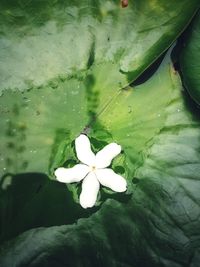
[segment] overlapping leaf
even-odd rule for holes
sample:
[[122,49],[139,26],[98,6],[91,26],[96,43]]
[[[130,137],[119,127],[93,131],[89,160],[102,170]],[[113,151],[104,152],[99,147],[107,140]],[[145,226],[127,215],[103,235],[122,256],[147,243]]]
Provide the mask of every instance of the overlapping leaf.
[[200,104],[200,54],[200,12],[198,12],[198,13],[190,28],[188,29],[186,43],[183,49],[182,53],[180,57],[181,68],[183,76],[184,83],[189,93],[194,100],[199,104]]
[[7,91],[0,97],[0,112],[1,116],[0,125],[1,130],[0,139],[0,165],[1,173],[31,171],[52,173],[54,167],[64,161],[64,155],[69,154],[72,158],[69,146],[75,138],[87,125],[92,120],[108,106],[110,101],[115,97],[122,88],[133,80],[167,48],[188,23],[198,6],[198,1],[178,1],[174,3],[164,1],[129,1],[128,7],[122,8],[118,0],[106,1],[56,1],[56,3],[49,1],[11,1],[1,1],[1,15],[0,58],[2,62],[0,66],[0,88],[2,92]]
[[0,82],[2,90],[12,88],[16,88],[20,90],[42,85],[46,82],[60,75],[68,76],[77,72],[89,69],[94,76],[97,89],[103,89],[107,90],[120,88],[132,81],[173,42],[191,18],[198,6],[198,0],[186,0],[173,3],[159,0],[153,1],[144,0],[130,1],[127,8],[122,8],[118,0],[101,0],[64,1],[60,0],[53,2],[49,0],[42,1],[16,1],[11,0],[0,2],[1,21],[0,58],[2,62],[0,71],[1,75]]
[[[173,3],[164,1],[129,1],[129,7],[122,9],[118,1],[42,1],[1,1],[1,21],[0,57],[2,61],[0,83],[3,94],[0,99],[0,167],[5,175],[1,182],[1,240],[6,240],[16,236],[26,230],[33,229],[19,236],[2,247],[0,258],[0,267],[19,266],[103,266],[172,267],[199,266],[199,191],[200,187],[199,176],[200,164],[199,133],[200,123],[182,94],[180,79],[171,64],[168,56],[153,77],[144,84],[133,88],[122,89],[133,80],[169,46],[190,20],[198,5],[198,1],[177,1]],[[76,197],[80,189],[79,185],[70,192],[65,186],[49,180],[42,174],[25,174],[13,177],[12,174],[23,172],[43,172],[52,176],[54,168],[61,165],[70,166],[76,162],[73,139],[83,131],[89,134],[95,152],[108,142],[114,140],[122,145],[124,153],[114,161],[113,168],[122,173],[128,181],[128,192],[121,197],[101,191],[100,198],[102,205],[90,211],[84,211],[74,202],[72,195]],[[37,228],[43,225],[50,228]],[[11,185],[7,183],[11,177]]]
[[[148,128],[152,140],[145,145],[141,145],[140,160],[133,174],[135,178],[129,184],[129,197],[123,203],[109,198],[96,213],[86,219],[81,219],[74,225],[33,229],[21,235],[12,241],[8,242],[1,250],[1,266],[55,266],[60,267],[64,265],[71,266],[134,266],[141,267],[170,266],[174,267],[181,266],[198,266],[199,260],[199,231],[200,227],[199,214],[200,200],[199,196],[200,184],[199,176],[200,166],[199,142],[200,138],[200,121],[190,109],[190,103],[184,98],[179,77],[167,58],[158,71],[147,83],[121,94],[127,94],[127,101],[133,102],[138,93],[142,95],[149,90],[148,99],[139,98],[136,102],[147,102],[148,112],[144,112],[143,120],[140,126],[140,136],[144,136]],[[124,123],[124,128],[120,127],[113,132],[116,139],[121,141],[126,148],[127,135],[121,135],[122,131],[131,132]],[[129,164],[133,165],[134,155],[138,153],[133,136],[129,136],[130,147],[135,150],[132,157]],[[111,122],[102,116],[100,121],[105,123],[106,127],[117,127],[118,118]],[[161,103],[162,111],[156,104],[154,111],[155,93],[157,97],[157,102]],[[129,150],[125,150],[125,154],[130,157]],[[150,119],[151,127],[147,126]],[[135,107],[135,112],[141,111]],[[120,123],[124,115],[120,113],[121,117]],[[159,127],[155,121],[159,120]],[[131,123],[130,129],[134,128]]]

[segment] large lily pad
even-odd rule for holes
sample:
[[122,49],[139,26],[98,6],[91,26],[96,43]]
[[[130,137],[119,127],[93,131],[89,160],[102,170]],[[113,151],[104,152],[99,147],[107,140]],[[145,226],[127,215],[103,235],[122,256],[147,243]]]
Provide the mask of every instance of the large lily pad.
[[[2,246],[0,257],[0,267],[19,266],[88,266],[132,266],[143,267],[168,266],[172,267],[199,266],[199,179],[200,161],[199,136],[200,121],[192,113],[189,103],[185,102],[179,77],[172,65],[168,55],[154,76],[143,85],[132,88],[121,89],[134,79],[169,46],[189,21],[198,5],[198,1],[177,1],[173,3],[164,1],[129,1],[129,7],[122,9],[118,1],[82,1],[1,1],[1,36],[2,52],[1,57],[4,61],[4,66],[1,70],[1,87],[3,94],[0,99],[1,113],[0,156],[0,166],[4,175],[2,179],[0,208],[1,214],[1,241],[15,238]],[[71,196],[76,197],[80,187],[68,187],[71,192],[64,185],[48,179],[44,174],[21,174],[16,176],[12,174],[23,172],[42,172],[48,174],[51,179],[54,168],[63,165],[67,166],[76,162],[73,140],[83,131],[88,133],[95,151],[114,139],[123,146],[124,153],[114,161],[112,167],[125,176],[128,182],[128,192],[119,196],[101,191],[99,206],[89,211],[83,211]]]
[[[190,20],[198,5],[198,1],[192,0],[177,1],[173,3],[162,1],[129,1],[128,7],[122,8],[118,0],[106,1],[42,1],[1,1],[1,8],[1,42],[0,57],[3,61],[0,67],[0,88],[4,93],[0,99],[0,112],[1,116],[0,125],[1,130],[0,139],[0,167],[1,173],[17,173],[27,171],[34,171],[52,174],[53,168],[63,162],[66,153],[72,158],[71,142],[93,120],[109,106],[110,101],[117,95],[122,88],[133,80],[172,43]],[[128,115],[128,120],[132,119]],[[145,140],[150,139],[150,135]]]
[[[173,101],[176,93],[173,83],[178,82],[178,89],[180,89],[179,76],[175,75],[168,56],[153,77],[144,84],[134,88],[130,87],[119,92],[116,96],[102,112],[97,114],[94,122],[90,122],[87,128],[94,150],[98,151],[102,146],[114,140],[122,145],[124,153],[115,159],[112,167],[126,177],[130,186],[128,188],[127,196],[117,199],[123,202],[128,200],[132,191],[132,180],[136,171],[143,163],[144,157],[148,152],[148,148],[152,146],[154,138],[161,130],[165,125],[168,114],[166,107]],[[65,122],[54,117],[60,125],[60,130],[56,132],[57,136],[55,137],[56,143],[52,145],[48,136],[51,132],[47,124],[45,128],[47,130],[41,135],[47,138],[42,140],[38,135],[37,140],[38,143],[37,148],[32,147],[19,152],[20,158],[16,159],[11,157],[16,154],[16,149],[26,142],[31,144],[37,135],[36,133],[46,121],[40,121],[41,116],[35,113],[34,128],[28,121],[29,116],[21,116],[19,107],[18,113],[14,116],[16,125],[30,125],[32,132],[26,135],[27,128],[23,127],[23,138],[17,135],[11,131],[12,134],[5,136],[5,140],[11,140],[6,142],[10,156],[10,161],[7,159],[10,168],[15,168],[15,163],[18,163],[17,167],[26,168],[22,164],[29,159],[31,163],[31,171],[38,170],[38,161],[46,167],[54,179],[53,171],[56,166],[75,164],[77,160],[73,147],[73,142],[69,141],[76,132],[72,133],[66,128],[62,128]],[[2,231],[4,234],[1,239],[14,235],[25,229],[33,228],[32,213],[29,216],[29,210],[35,210],[34,218],[39,218],[42,210],[37,208],[40,199],[43,199],[42,209],[48,210],[49,202],[48,197],[55,193],[55,195],[63,195],[62,187],[59,187],[57,192],[52,190],[54,182],[45,182],[33,175],[28,174],[20,179],[20,176],[14,177],[9,190],[2,195],[2,203],[8,202],[7,210],[15,210],[3,215],[4,219],[10,221],[9,226],[15,217],[15,227],[12,227],[11,233],[6,223],[2,223],[7,227]],[[68,211],[62,217],[56,216],[58,219],[57,224],[68,223],[76,219],[88,215],[77,210],[77,204],[73,201],[68,204]],[[24,93],[21,99],[22,113],[25,109],[25,114],[29,114],[34,113],[33,101],[28,101],[26,96],[31,95],[33,91]],[[74,119],[79,120],[82,128],[85,122],[83,115],[86,117],[88,112],[87,107],[80,113],[77,112],[78,106],[74,110],[70,111],[71,115],[71,128],[73,128]],[[38,221],[36,226],[42,225],[49,226],[54,225],[54,220],[52,221],[51,214],[47,214],[43,212],[46,218]],[[77,186],[73,185],[69,187],[75,202],[79,202],[78,197],[80,193],[80,185]],[[67,105],[62,106],[65,101],[52,89],[49,93],[54,94],[54,99],[59,99],[60,103],[61,117],[63,108],[67,109]],[[48,103],[48,99],[39,97],[41,102],[38,103],[37,108],[41,112],[46,112],[45,103]],[[23,192],[29,192],[29,187],[34,182],[32,193],[29,193],[30,199],[19,189],[19,193],[14,188],[17,180],[18,188],[21,187]],[[12,209],[13,205],[16,201],[12,195],[15,195],[18,200],[18,193],[20,199],[23,195],[23,206],[21,202]],[[116,198],[116,196],[109,195],[104,196],[105,192],[102,191],[99,204],[107,198]],[[13,105],[17,96],[22,94],[13,93],[12,102],[6,100],[6,103]],[[38,160],[38,149],[41,149],[42,157]],[[22,121],[17,121],[18,117],[26,119],[26,123]],[[83,93],[83,102],[87,96],[84,94],[85,90],[81,90]],[[4,97],[8,96],[10,100],[10,93],[5,93]],[[54,119],[53,115],[47,114],[50,119]],[[68,93],[68,99],[75,96]],[[120,113],[118,113],[119,107],[123,107]],[[46,196],[47,186],[50,191]],[[11,125],[6,120],[5,125]],[[48,152],[52,158],[47,158]],[[73,216],[72,209],[77,215]],[[41,188],[38,195],[37,188]],[[42,88],[38,93],[39,94],[43,92]],[[80,93],[75,95],[80,98]],[[77,133],[82,129],[77,128]],[[20,104],[20,98],[16,101]],[[179,114],[179,109],[176,110],[177,114]],[[155,102],[155,98],[160,100]],[[77,105],[82,104],[77,101]],[[26,105],[24,109],[24,100]],[[171,76],[173,73],[173,81]],[[47,139],[48,143],[44,143]],[[37,196],[32,198],[33,195]]]
[[42,1],[20,1],[9,0],[0,2],[0,22],[1,26],[0,51],[0,57],[2,61],[1,67],[0,89],[16,88],[21,90],[41,85],[59,75],[69,76],[80,71],[89,70],[94,74],[97,88],[120,88],[133,80],[173,42],[189,21],[198,6],[198,0],[184,0],[173,3],[159,0],[153,1],[144,0],[130,1],[127,8],[121,8],[119,0],[103,0],[99,1],[88,0],[54,1],[48,0]]
[[[200,199],[199,195],[200,185],[199,175],[200,167],[200,121],[190,109],[190,104],[184,97],[179,76],[174,70],[168,55],[155,75],[143,85],[122,92],[114,101],[125,107],[124,113],[120,114],[120,122],[117,117],[110,121],[108,115],[114,111],[115,105],[110,105],[107,116],[102,115],[98,119],[104,124],[106,129],[111,131],[114,137],[124,145],[126,157],[133,167],[135,161],[137,168],[133,168],[133,180],[129,182],[129,198],[123,202],[112,199],[107,199],[96,213],[86,219],[80,219],[76,224],[34,229],[26,232],[2,247],[0,263],[2,267],[41,266],[105,266],[170,267],[181,267],[188,266],[197,267],[200,259],[199,249],[200,211]],[[141,116],[127,121],[127,111],[130,116],[134,116],[134,106],[136,115],[138,111]],[[147,131],[152,138],[146,139]],[[102,134],[96,129],[93,134]],[[138,131],[133,132],[134,127],[139,127]],[[136,144],[137,138],[141,149]],[[140,160],[135,160],[138,153]],[[148,94],[146,99],[144,92]],[[139,108],[141,103],[143,110]],[[130,150],[127,148],[130,143]],[[155,104],[155,95],[157,99]]]

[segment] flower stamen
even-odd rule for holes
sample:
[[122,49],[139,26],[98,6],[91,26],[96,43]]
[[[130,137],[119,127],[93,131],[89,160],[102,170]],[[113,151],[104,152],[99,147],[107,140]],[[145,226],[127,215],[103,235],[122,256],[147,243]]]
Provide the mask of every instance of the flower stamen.
[[96,170],[96,166],[92,166],[90,167],[91,171],[95,171]]

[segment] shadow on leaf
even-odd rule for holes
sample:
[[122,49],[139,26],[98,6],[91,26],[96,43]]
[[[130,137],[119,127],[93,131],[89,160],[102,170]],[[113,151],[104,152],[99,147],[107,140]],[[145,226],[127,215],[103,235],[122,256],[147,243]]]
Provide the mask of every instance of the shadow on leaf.
[[[6,176],[1,179],[0,200],[0,242],[4,241],[14,237],[24,231],[38,227],[46,227],[58,225],[65,225],[74,223],[77,219],[87,217],[98,208],[94,208],[90,210],[84,210],[79,204],[74,202],[72,194],[68,189],[65,184],[59,183],[56,181],[50,180],[46,175],[38,173],[27,173],[13,176]],[[10,180],[9,184],[7,180]]]

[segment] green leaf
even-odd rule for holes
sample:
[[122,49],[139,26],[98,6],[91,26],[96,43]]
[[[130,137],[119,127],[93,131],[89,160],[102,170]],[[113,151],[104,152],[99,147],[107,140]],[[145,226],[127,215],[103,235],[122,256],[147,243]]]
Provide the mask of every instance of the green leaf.
[[[76,224],[33,229],[4,244],[1,249],[0,264],[3,267],[13,266],[18,267],[27,266],[31,267],[50,266],[106,266],[171,267],[198,266],[200,258],[199,250],[200,210],[200,198],[199,194],[200,186],[199,174],[200,170],[200,124],[198,111],[191,112],[191,107],[182,90],[179,76],[170,62],[168,55],[155,75],[143,85],[121,92],[116,101],[121,105],[126,102],[134,104],[135,110],[135,121],[133,117],[129,126],[127,119],[127,113],[130,108],[124,104],[124,112],[120,113],[119,122],[117,116],[110,122],[108,116],[116,105],[110,105],[106,115],[99,118],[106,128],[110,127],[113,136],[125,146],[125,155],[132,169],[137,154],[139,159],[133,172],[134,177],[133,182],[129,181],[129,197],[123,203],[118,200],[108,198],[97,212],[88,218],[78,220]],[[133,134],[135,131],[135,136],[127,136],[122,133],[125,132]],[[96,130],[96,138],[102,132]],[[151,139],[146,139],[147,131]],[[141,148],[136,145],[138,139]],[[120,122],[124,120],[123,129]],[[148,95],[145,99],[144,91]]]
[[[155,75],[143,85],[133,88],[122,89],[133,80],[167,48],[189,22],[198,5],[198,1],[185,0],[181,2],[171,3],[164,1],[129,1],[129,7],[122,9],[117,1],[82,1],[4,1],[0,2],[1,41],[0,59],[2,59],[0,84],[3,94],[0,98],[0,170],[7,174],[2,178],[3,188],[0,192],[1,228],[1,240],[6,240],[14,237],[24,231],[34,228],[1,247],[0,266],[113,266],[186,266],[198,262],[198,254],[195,250],[199,244],[196,229],[198,230],[199,190],[199,122],[191,115],[188,107],[182,100],[180,80],[167,58]],[[101,206],[90,211],[84,211],[71,198],[79,195],[80,185],[69,187],[48,179],[44,174],[21,174],[15,177],[11,174],[23,172],[42,172],[51,176],[55,168],[62,165],[67,166],[75,164],[74,139],[83,131],[88,131],[95,152],[111,141],[118,141],[123,147],[124,153],[114,161],[112,166],[115,171],[125,176],[128,182],[128,190],[126,194],[114,194],[101,190],[100,201]],[[65,226],[45,228],[36,228],[41,226],[46,227],[62,224]],[[11,184],[6,186],[7,181],[11,176]]]
[[[87,217],[91,215],[91,211],[82,209],[80,205],[74,202],[72,194],[65,185],[48,179],[45,175],[29,173],[30,174],[22,174],[11,177],[4,177],[1,186],[2,188],[0,192],[0,209],[1,213],[0,220],[1,229],[0,242],[7,240],[26,230],[41,226],[50,226],[75,223],[74,222],[81,217]],[[95,207],[92,212],[96,211]]]
[[17,173],[25,171],[34,172],[32,171],[49,173],[53,164],[59,164],[59,158],[66,158],[67,149],[69,150],[71,146],[71,142],[84,128],[88,120],[87,99],[87,91],[84,84],[76,79],[72,78],[59,83],[59,89],[53,89],[48,85],[39,89],[34,89],[23,93],[6,91],[0,100],[1,106],[1,118],[0,122],[1,128],[1,134],[0,138],[1,142],[1,166],[5,172]]
[[95,86],[98,90],[111,88],[120,89],[131,82],[164,51],[177,37],[182,31],[190,20],[198,6],[198,0],[186,0],[174,2],[141,0],[129,1],[128,8],[121,8],[119,0],[101,0],[64,1],[60,0],[51,2],[51,0],[39,1],[10,0],[0,2],[0,22],[1,26],[0,43],[0,57],[2,61],[1,67],[0,90],[11,89],[25,90],[34,86],[39,86],[61,75],[67,77],[75,73],[88,70],[95,77]]
[[176,3],[168,3],[164,0],[151,1],[147,0],[129,1],[128,7],[122,9],[118,0],[106,1],[52,1],[1,1],[0,6],[1,17],[0,56],[4,63],[0,65],[0,88],[4,94],[0,97],[0,129],[0,173],[41,172],[52,176],[54,169],[69,160],[74,161],[73,141],[88,125],[98,117],[125,86],[133,80],[165,50],[181,32],[190,20],[198,6],[198,0],[175,1]]
[[[125,156],[127,165],[126,166],[130,171],[130,175],[132,175],[138,167],[142,164],[144,155],[147,153],[148,149],[154,141],[154,136],[159,133],[166,123],[166,118],[168,114],[166,108],[173,100],[177,91],[174,86],[181,88],[179,77],[177,74],[174,74],[175,71],[171,64],[169,56],[167,56],[159,69],[153,76],[153,77],[143,84],[135,87],[127,87],[119,92],[117,96],[115,97],[98,117],[98,123],[104,126],[104,130],[110,132],[112,138],[118,142],[122,146]],[[91,136],[96,134],[100,139],[98,125],[93,124]]]
[[1,67],[0,89],[17,88],[21,90],[40,85],[60,75],[68,76],[79,71],[89,70],[94,77],[97,89],[120,88],[128,84],[133,80],[173,42],[190,20],[198,6],[198,0],[186,0],[174,3],[163,0],[150,1],[146,0],[130,2],[127,8],[121,8],[120,1],[116,0],[109,1],[105,0],[101,1],[84,0],[80,1],[60,1],[53,2],[49,0],[42,1],[1,1],[0,5],[1,15],[0,21],[1,27],[1,48],[0,57],[4,63]]
[[200,104],[200,12],[198,12],[194,21],[193,22],[192,26],[188,30],[186,43],[184,47],[180,58],[181,68],[183,76],[183,80],[186,87],[186,88],[193,99],[199,104]]

